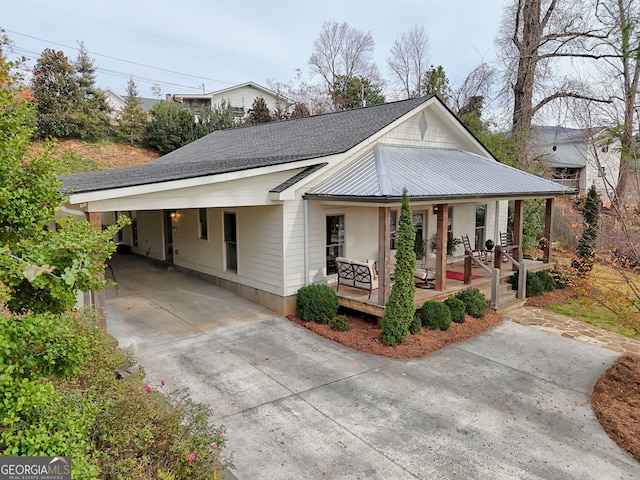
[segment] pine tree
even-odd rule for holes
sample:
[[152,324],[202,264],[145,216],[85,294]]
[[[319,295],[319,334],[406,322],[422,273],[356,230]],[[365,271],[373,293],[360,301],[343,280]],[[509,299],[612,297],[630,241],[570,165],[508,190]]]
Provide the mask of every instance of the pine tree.
[[142,102],[138,95],[137,87],[132,77],[128,80],[127,91],[127,95],[124,107],[119,117],[119,123],[117,131],[117,135],[118,139],[131,145],[142,145],[145,139],[147,120],[147,115],[142,108]]
[[404,341],[407,337],[411,323],[415,315],[415,290],[414,275],[416,264],[416,258],[414,250],[415,238],[415,232],[413,224],[410,203],[406,189],[403,189],[402,203],[398,223],[396,261],[394,273],[394,283],[389,297],[386,304],[385,311],[381,324],[383,336],[383,341],[386,345],[393,346]]
[[80,41],[80,47],[76,61],[74,65],[79,92],[78,103],[75,110],[75,119],[76,127],[75,136],[84,139],[97,139],[105,136],[108,131],[109,125],[109,119],[108,115],[109,109],[104,92],[98,89],[95,84],[95,74],[96,68],[93,61],[89,56],[84,44]]
[[597,230],[599,211],[601,202],[594,184],[588,191],[583,206],[583,214],[585,227],[577,246],[576,253],[578,258],[574,260],[573,265],[580,273],[585,274],[592,269],[595,258],[595,254],[598,229]]
[[267,105],[263,97],[258,97],[254,99],[253,103],[246,120],[246,123],[250,125],[254,125],[262,123],[266,123],[272,121],[272,117]]

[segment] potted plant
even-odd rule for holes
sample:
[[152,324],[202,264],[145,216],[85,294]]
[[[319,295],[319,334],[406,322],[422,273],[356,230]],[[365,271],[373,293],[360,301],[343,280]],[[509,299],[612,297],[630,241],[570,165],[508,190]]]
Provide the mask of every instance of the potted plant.
[[[456,252],[458,248],[462,243],[462,239],[454,237],[452,231],[447,231],[447,256],[453,256]],[[430,242],[431,244],[431,248],[435,253],[436,247],[436,233],[431,238]]]

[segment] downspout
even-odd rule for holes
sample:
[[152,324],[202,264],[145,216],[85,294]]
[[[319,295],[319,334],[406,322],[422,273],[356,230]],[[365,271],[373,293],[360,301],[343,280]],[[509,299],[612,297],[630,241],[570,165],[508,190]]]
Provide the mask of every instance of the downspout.
[[310,267],[309,254],[309,217],[308,200],[303,198],[304,212],[304,267],[305,271],[304,278],[305,286],[310,285],[309,278],[309,271]]

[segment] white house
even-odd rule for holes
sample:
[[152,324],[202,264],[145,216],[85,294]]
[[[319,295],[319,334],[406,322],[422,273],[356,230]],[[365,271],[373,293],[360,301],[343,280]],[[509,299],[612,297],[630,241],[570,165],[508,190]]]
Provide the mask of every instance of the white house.
[[[116,120],[121,114],[126,103],[126,96],[122,96],[109,88],[104,89],[107,104],[110,109],[109,117]],[[148,98],[140,98],[141,102],[141,107],[145,112],[149,112],[153,106],[161,100]]]
[[283,97],[272,91],[253,82],[246,82],[246,83],[213,92],[200,94],[176,94],[172,95],[173,100],[181,103],[192,108],[198,108],[203,107],[213,109],[215,105],[220,105],[222,101],[226,101],[231,108],[233,115],[240,119],[246,118],[248,112],[256,98],[261,97],[265,100],[266,104],[270,111],[276,110],[278,102],[282,102]]
[[613,142],[603,137],[603,129],[573,129],[561,127],[535,127],[534,131],[536,135],[536,155],[549,170],[555,180],[580,192],[584,192],[594,185],[602,199],[612,198],[618,179],[620,160],[620,147],[619,142]]
[[91,219],[110,223],[116,214],[130,215],[134,224],[123,231],[122,240],[134,253],[202,273],[216,283],[285,315],[295,311],[295,296],[300,287],[313,283],[331,283],[335,278],[335,257],[342,256],[360,260],[377,260],[383,287],[378,290],[379,305],[383,305],[388,291],[386,284],[395,212],[399,211],[403,187],[409,192],[417,232],[426,240],[438,232],[436,290],[446,290],[446,229],[456,236],[467,235],[480,244],[506,230],[508,200],[516,200],[516,239],[521,238],[522,200],[529,198],[546,198],[549,212],[553,197],[572,192],[563,186],[499,163],[435,95],[351,110],[213,132],[144,166],[64,176],[64,186],[74,191],[68,198],[72,208],[86,212]]

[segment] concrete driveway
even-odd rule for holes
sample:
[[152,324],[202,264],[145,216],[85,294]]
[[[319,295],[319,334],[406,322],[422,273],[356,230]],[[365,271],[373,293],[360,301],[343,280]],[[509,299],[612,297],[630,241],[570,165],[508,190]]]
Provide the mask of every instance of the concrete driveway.
[[277,315],[207,283],[173,271],[163,271],[132,257],[114,265],[120,285],[118,295],[110,288],[107,305],[108,328],[124,347],[135,342],[151,385],[164,379],[169,387],[190,387],[194,399],[212,405],[218,423],[227,426],[229,450],[234,452],[235,475],[239,480],[277,479],[640,479],[640,465],[616,446],[603,431],[590,408],[589,395],[596,379],[617,357],[617,353],[509,322],[505,323],[469,341],[454,345],[426,358],[402,361],[357,353],[318,336]]

